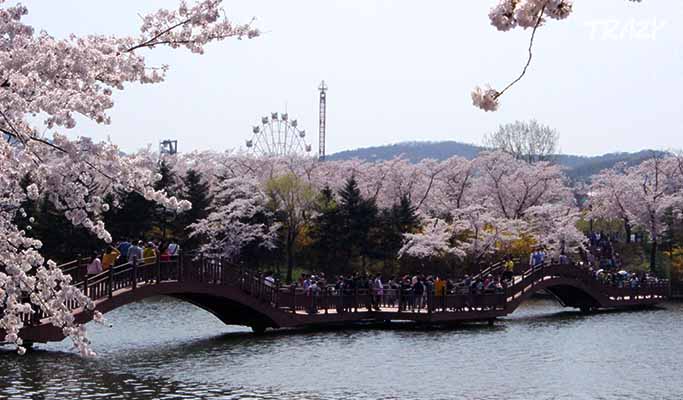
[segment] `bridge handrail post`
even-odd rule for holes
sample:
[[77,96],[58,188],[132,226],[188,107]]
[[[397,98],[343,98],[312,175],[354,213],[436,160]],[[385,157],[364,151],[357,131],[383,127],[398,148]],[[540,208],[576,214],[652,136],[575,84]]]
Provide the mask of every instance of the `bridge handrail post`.
[[79,282],[83,273],[83,271],[87,272],[87,267],[82,261],[82,257],[80,253],[77,254],[76,264],[77,266],[75,270],[75,275],[73,278],[73,283],[75,284]]
[[137,258],[135,258],[133,259],[132,268],[132,272],[131,270],[132,278],[132,288],[134,291],[137,287],[137,262],[138,262]]
[[255,273],[252,277],[253,285],[255,286],[254,295],[257,299],[261,300],[263,298],[262,287],[260,276],[260,274]]
[[108,274],[109,282],[108,293],[108,297],[111,298],[113,297],[114,283],[114,265],[109,266]]
[[224,279],[224,275],[223,261],[223,257],[219,255],[218,261],[216,267],[217,271],[215,279],[214,284],[218,284],[218,282],[224,283],[222,282],[226,279]]
[[156,263],[155,261],[156,267],[155,265],[156,271],[156,282],[158,285],[161,281],[161,267],[160,258],[159,254],[156,254]]
[[296,287],[295,285],[291,285],[290,290],[291,288],[292,298],[292,305],[291,310],[292,308],[292,313],[295,314],[296,312]]
[[275,308],[279,308],[279,299],[280,287],[280,283],[279,278],[275,283],[275,291],[273,300]]
[[401,288],[400,284],[397,290],[397,312],[399,312],[399,314],[402,310],[402,302],[403,298],[402,287]]
[[356,286],[354,289],[354,312],[358,313],[358,289]]
[[86,272],[84,276],[84,280],[83,285],[84,283],[83,292],[84,294],[89,297],[88,288],[88,274],[86,269]]

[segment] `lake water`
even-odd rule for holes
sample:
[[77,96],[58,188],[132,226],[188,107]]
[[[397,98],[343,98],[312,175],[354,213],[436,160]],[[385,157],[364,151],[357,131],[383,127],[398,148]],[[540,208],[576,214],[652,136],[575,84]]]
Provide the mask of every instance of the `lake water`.
[[156,298],[119,309],[106,315],[113,327],[91,326],[90,335],[99,354],[96,359],[83,359],[70,350],[70,342],[37,346],[37,350],[21,358],[7,348],[0,350],[0,399],[372,399],[683,399],[683,382],[681,376],[683,329],[683,303],[669,303],[658,309],[626,312],[609,312],[587,315],[565,310],[549,300],[532,300],[491,328],[485,325],[445,330],[421,330],[402,325],[395,329],[353,329],[338,331],[279,333],[254,336],[245,328],[226,326],[206,312],[185,303],[167,298]]

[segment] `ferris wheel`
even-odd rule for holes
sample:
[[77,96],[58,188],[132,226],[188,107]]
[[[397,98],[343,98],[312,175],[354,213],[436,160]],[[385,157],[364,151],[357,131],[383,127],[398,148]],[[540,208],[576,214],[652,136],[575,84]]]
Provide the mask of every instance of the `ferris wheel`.
[[279,114],[274,112],[269,116],[265,116],[261,118],[261,124],[253,127],[252,132],[252,137],[246,141],[246,147],[253,153],[260,156],[275,157],[302,156],[311,152],[311,145],[307,144],[305,140],[306,134],[305,130],[299,129],[297,119],[290,120],[288,113]]

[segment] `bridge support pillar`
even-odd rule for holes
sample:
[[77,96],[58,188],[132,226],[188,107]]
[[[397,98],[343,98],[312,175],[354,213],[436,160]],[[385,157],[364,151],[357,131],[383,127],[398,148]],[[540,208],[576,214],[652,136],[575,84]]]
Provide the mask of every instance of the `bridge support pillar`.
[[256,325],[251,325],[250,328],[251,328],[253,333],[257,335],[261,335],[265,333],[266,329],[266,326],[261,324],[254,324]]
[[581,313],[586,314],[590,313],[590,312],[594,311],[594,307],[588,306],[581,306],[580,309]]

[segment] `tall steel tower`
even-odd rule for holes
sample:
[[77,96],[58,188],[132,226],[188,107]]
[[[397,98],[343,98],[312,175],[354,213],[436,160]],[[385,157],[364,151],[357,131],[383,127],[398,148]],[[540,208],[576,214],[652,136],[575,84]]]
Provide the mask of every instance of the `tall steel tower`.
[[319,160],[323,162],[325,158],[326,126],[326,92],[328,88],[323,80],[319,87],[320,94],[319,115]]

